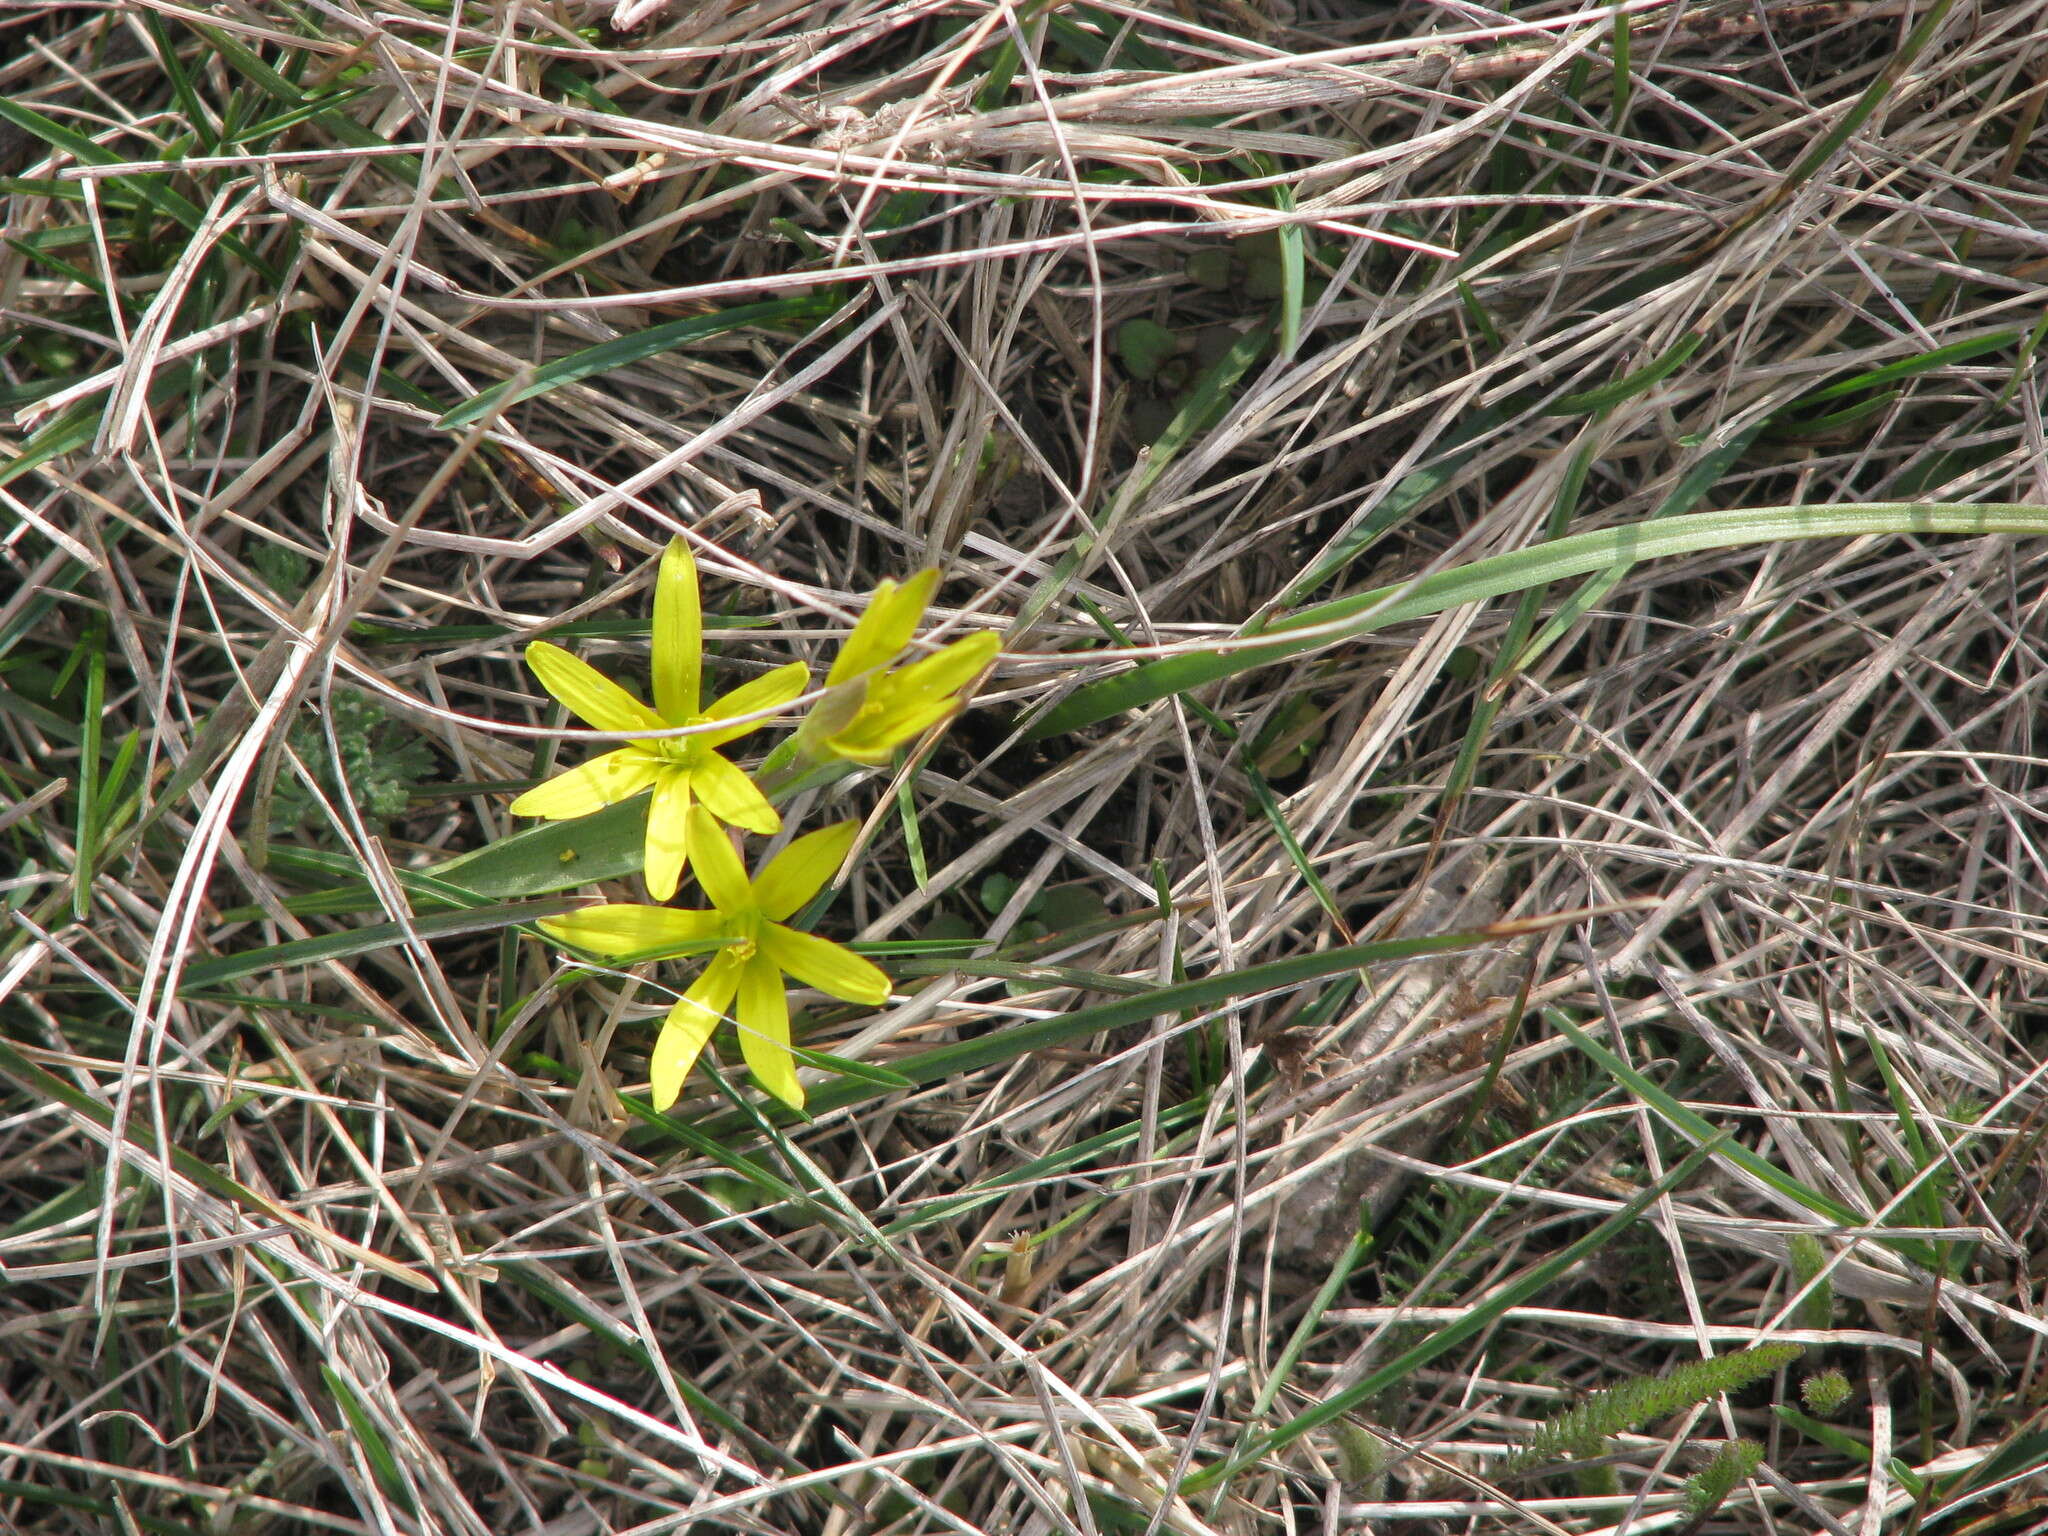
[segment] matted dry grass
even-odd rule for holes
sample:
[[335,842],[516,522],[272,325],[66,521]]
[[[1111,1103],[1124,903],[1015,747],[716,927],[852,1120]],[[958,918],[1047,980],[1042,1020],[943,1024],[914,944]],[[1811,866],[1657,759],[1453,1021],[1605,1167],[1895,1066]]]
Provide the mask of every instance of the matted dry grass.
[[[960,0],[708,0],[617,34],[588,6],[0,6],[0,94],[100,149],[1,126],[0,385],[10,412],[0,578],[0,1078],[0,1522],[49,1531],[827,1532],[1677,1530],[1700,1449],[1739,1432],[1766,1451],[1714,1530],[2039,1530],[2043,1048],[2045,549],[2020,539],[1819,541],[1639,566],[1489,697],[1516,605],[1465,608],[1243,675],[1184,699],[1034,744],[1014,716],[1136,656],[1203,649],[1276,604],[1399,580],[1573,529],[1646,519],[1709,465],[1688,506],[2048,499],[2039,335],[2048,265],[2048,4],[1842,4],[985,6]],[[1008,650],[980,701],[917,773],[842,784],[812,811],[874,817],[834,930],[874,942],[964,930],[1002,964],[907,962],[882,1014],[817,1013],[810,1045],[879,1064],[1150,985],[1364,941],[1529,918],[1526,937],[1157,1019],[760,1135],[698,1078],[681,1109],[737,1166],[630,1118],[663,983],[563,982],[556,956],[505,931],[419,940],[177,992],[210,959],[413,917],[395,875],[512,832],[497,785],[541,772],[558,719],[517,658],[522,640],[565,619],[611,620],[570,643],[639,669],[651,553],[692,530],[733,668],[826,647],[878,579],[943,566],[941,627],[1001,630]],[[1575,1025],[1852,1221],[1814,1211],[1720,1155],[1609,1246],[1328,1428],[1284,1428],[1587,1233],[1692,1149],[1558,1026]],[[1614,1441],[1619,1478],[1496,1478],[1505,1450],[1578,1394],[1769,1336],[1808,1342],[1807,1366]],[[603,341],[720,308],[810,296],[816,311],[707,337],[509,406],[478,445],[434,420],[478,391]],[[1284,228],[1303,240],[1301,312],[1179,441],[1175,389],[1284,308]],[[78,801],[131,731],[151,822],[140,837]],[[1822,1364],[1856,1387],[1833,1445],[1771,1415]],[[320,771],[366,696],[388,717],[347,795]],[[1835,1308],[1791,1312],[1794,1233],[1822,1239]],[[1600,412],[1558,403],[1662,362],[1666,375]],[[1496,702],[1469,791],[1445,795],[1474,718]],[[1128,321],[1163,326],[1176,357],[1132,365]],[[1277,1428],[1281,1438],[1223,1484],[1182,1486]],[[306,897],[367,879],[365,909],[322,913]],[[1268,781],[1301,859],[1258,806]]]

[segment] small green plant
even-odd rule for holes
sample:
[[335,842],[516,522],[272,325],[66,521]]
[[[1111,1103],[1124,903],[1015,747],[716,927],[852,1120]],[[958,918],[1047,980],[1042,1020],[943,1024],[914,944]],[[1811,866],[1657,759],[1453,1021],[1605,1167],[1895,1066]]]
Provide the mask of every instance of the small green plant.
[[1585,1459],[1603,1454],[1609,1438],[1691,1407],[1723,1393],[1737,1390],[1788,1365],[1803,1353],[1803,1345],[1773,1342],[1719,1357],[1683,1363],[1661,1378],[1636,1378],[1599,1392],[1540,1427],[1510,1455],[1502,1475],[1524,1472],[1564,1458]]
[[1843,1372],[1835,1367],[1804,1378],[1800,1386],[1801,1397],[1808,1411],[1818,1417],[1826,1418],[1839,1414],[1853,1396],[1853,1389]]
[[1345,1484],[1366,1500],[1377,1501],[1385,1496],[1388,1469],[1392,1460],[1387,1443],[1377,1434],[1351,1417],[1337,1419],[1332,1425],[1332,1433],[1337,1445],[1341,1475]]
[[1806,1292],[1798,1304],[1796,1317],[1797,1327],[1818,1331],[1832,1327],[1834,1320],[1834,1298],[1831,1283],[1826,1277],[1828,1257],[1820,1242],[1810,1234],[1798,1233],[1792,1236],[1789,1243],[1796,1291]]
[[[358,693],[339,691],[332,695],[328,707],[335,752],[330,754],[326,734],[317,718],[306,717],[293,725],[287,737],[292,750],[316,777],[323,792],[334,798],[347,794],[374,831],[382,831],[392,819],[404,813],[419,785],[436,771],[433,751],[421,738],[394,722],[376,702]],[[314,818],[319,805],[311,789],[296,777],[281,777],[270,803],[268,832],[273,838],[296,829]]]
[[1747,1439],[1723,1442],[1706,1466],[1686,1481],[1683,1496],[1685,1507],[1692,1522],[1697,1524],[1712,1515],[1740,1483],[1752,1475],[1762,1460],[1764,1452],[1762,1445]]

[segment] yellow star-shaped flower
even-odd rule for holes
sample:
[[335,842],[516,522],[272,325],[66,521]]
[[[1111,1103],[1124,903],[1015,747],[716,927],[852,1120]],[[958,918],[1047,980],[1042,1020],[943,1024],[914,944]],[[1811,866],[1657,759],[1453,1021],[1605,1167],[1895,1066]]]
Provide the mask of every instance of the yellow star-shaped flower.
[[785,925],[813,897],[842,862],[858,831],[858,823],[847,821],[798,837],[750,881],[727,837],[701,806],[691,808],[689,833],[696,876],[714,907],[707,911],[613,903],[538,921],[542,930],[566,945],[601,956],[645,958],[661,951],[717,945],[713,960],[667,1016],[651,1059],[652,1103],[664,1111],[678,1099],[685,1078],[727,1009],[735,1004],[738,1033],[746,1063],[761,1087],[795,1109],[805,1102],[791,1052],[785,976],[847,1001],[877,1006],[889,996],[889,979],[878,967],[836,943]]
[[1000,637],[985,631],[960,639],[898,669],[893,665],[912,639],[941,573],[927,569],[903,583],[882,582],[829,670],[825,695],[800,727],[798,741],[805,755],[815,761],[845,759],[870,765],[886,762],[893,751],[960,709],[962,692],[982,673],[1000,650]]
[[[691,862],[692,807],[701,805],[720,820],[754,833],[771,834],[781,830],[780,816],[748,776],[716,749],[757,729],[759,722],[742,722],[683,737],[636,741],[588,761],[520,795],[509,807],[514,814],[557,820],[583,817],[652,787],[645,844],[644,879],[651,897],[664,902],[674,895],[685,867]],[[539,640],[528,646],[525,659],[548,692],[594,729],[621,733],[706,725],[784,705],[804,691],[809,671],[801,662],[784,665],[727,693],[701,709],[702,617],[696,566],[687,546],[678,538],[665,551],[656,581],[652,651],[654,709],[558,645]]]

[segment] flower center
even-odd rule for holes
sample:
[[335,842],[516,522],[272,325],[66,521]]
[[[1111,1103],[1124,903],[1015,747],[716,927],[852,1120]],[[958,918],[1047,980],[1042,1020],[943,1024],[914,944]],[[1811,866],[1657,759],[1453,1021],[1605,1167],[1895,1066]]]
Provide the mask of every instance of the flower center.
[[731,925],[726,950],[740,961],[751,960],[757,953],[761,916],[757,910],[729,914]]
[[[693,767],[700,763],[706,751],[702,737],[659,738],[647,743],[663,762],[683,767]],[[703,717],[699,716],[685,721],[672,723],[696,726],[703,723]]]

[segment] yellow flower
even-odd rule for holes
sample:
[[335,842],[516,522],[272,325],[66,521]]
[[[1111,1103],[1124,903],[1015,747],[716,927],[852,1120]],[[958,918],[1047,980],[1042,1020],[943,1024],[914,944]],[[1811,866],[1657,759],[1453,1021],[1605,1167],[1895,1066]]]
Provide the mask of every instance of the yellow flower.
[[[781,830],[780,817],[748,775],[715,749],[757,729],[759,722],[745,722],[684,737],[636,741],[584,763],[520,795],[509,807],[514,814],[557,820],[583,817],[652,786],[644,855],[644,879],[650,895],[663,902],[672,897],[691,858],[691,810],[699,803],[722,821],[751,832],[771,834]],[[538,640],[527,647],[526,661],[548,692],[593,728],[620,733],[709,724],[783,705],[804,691],[809,671],[802,662],[782,666],[731,691],[706,708],[701,708],[702,618],[695,562],[679,538],[664,553],[655,589],[652,653],[654,709],[562,648]]]
[[805,755],[819,762],[839,758],[872,765],[885,762],[896,748],[953,714],[961,706],[961,693],[984,671],[1000,649],[1000,638],[985,631],[963,638],[902,667],[890,670],[913,636],[939,578],[938,570],[925,570],[902,584],[884,580],[829,670],[825,695],[797,733]]
[[539,927],[564,944],[599,955],[645,957],[651,952],[712,943],[718,948],[710,964],[669,1013],[658,1039],[651,1062],[652,1103],[664,1111],[679,1098],[683,1081],[727,1008],[735,1003],[739,1038],[748,1068],[764,1089],[795,1109],[805,1102],[791,1053],[785,975],[847,1001],[877,1006],[889,996],[889,979],[879,968],[836,943],[787,926],[784,921],[809,902],[842,862],[858,831],[857,822],[845,822],[798,837],[750,881],[726,836],[700,806],[690,810],[690,836],[696,876],[714,906],[711,912],[613,903],[539,921]]

